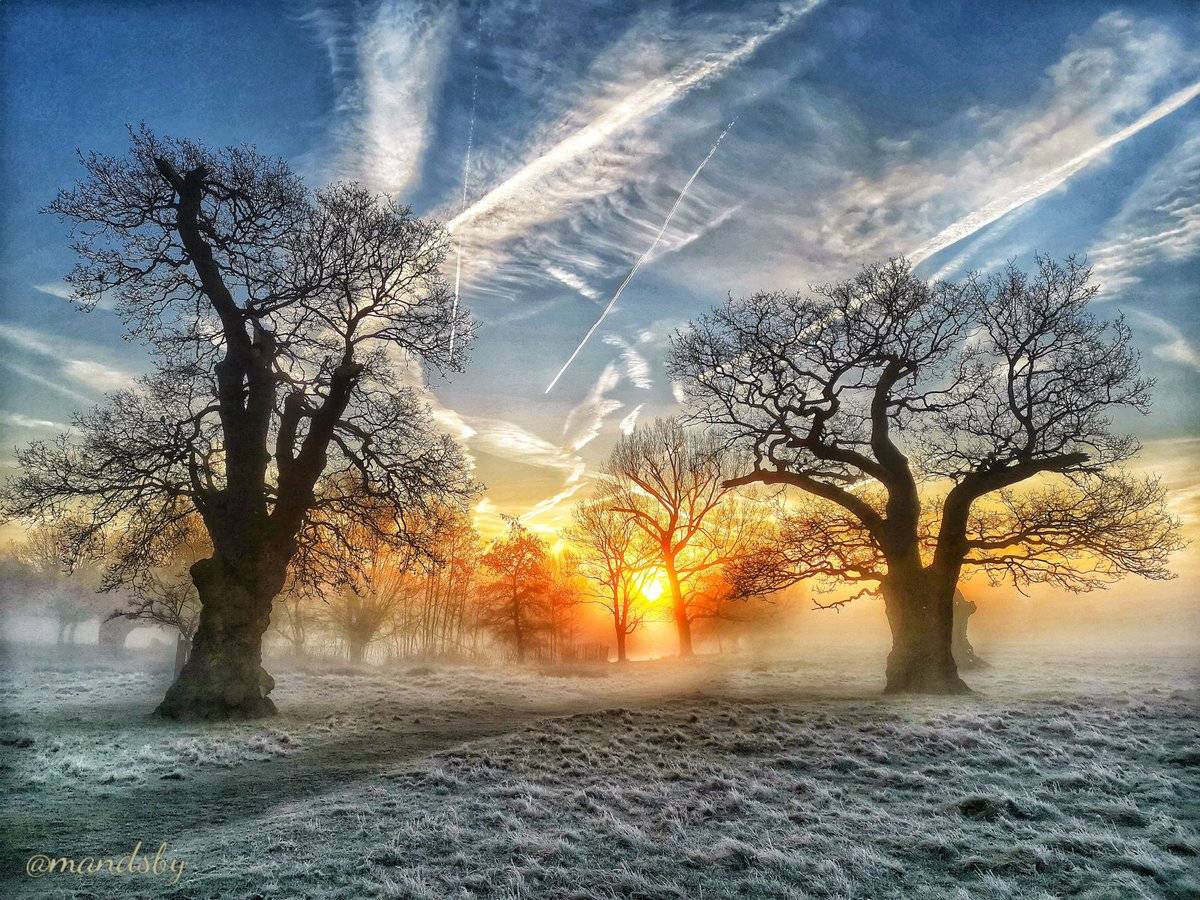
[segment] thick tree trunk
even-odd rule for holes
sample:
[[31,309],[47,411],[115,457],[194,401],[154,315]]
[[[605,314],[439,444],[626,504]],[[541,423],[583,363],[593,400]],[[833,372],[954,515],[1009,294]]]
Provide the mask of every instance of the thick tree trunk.
[[690,622],[686,605],[683,598],[680,580],[673,565],[667,564],[665,568],[671,593],[674,620],[676,625],[678,638],[679,654],[680,658],[689,658],[694,655]]
[[903,579],[896,579],[884,586],[884,599],[894,644],[887,660],[885,693],[962,694],[971,691],[958,675],[952,651],[953,599],[954,584],[922,572]]
[[617,649],[617,663],[623,663],[627,661],[627,651],[626,647],[627,635],[623,624],[618,624],[615,630]]
[[195,563],[191,571],[202,604],[199,625],[188,661],[156,711],[166,717],[178,719],[208,719],[251,718],[274,714],[276,708],[268,696],[275,682],[261,666],[262,637],[269,623],[272,601],[276,592],[242,580],[218,556]]

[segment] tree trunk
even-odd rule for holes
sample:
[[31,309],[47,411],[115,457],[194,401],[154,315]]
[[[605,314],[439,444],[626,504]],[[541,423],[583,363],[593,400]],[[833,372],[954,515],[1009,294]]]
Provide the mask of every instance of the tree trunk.
[[959,694],[971,691],[959,676],[952,652],[953,599],[954,583],[939,579],[925,572],[898,579],[884,585],[883,592],[893,643],[887,662],[885,693]]
[[690,622],[687,609],[683,599],[680,581],[673,564],[667,563],[664,567],[667,574],[672,599],[673,615],[677,630],[679,651],[678,655],[682,658],[690,658],[694,655]]
[[616,635],[617,655],[617,662],[622,663],[627,662],[627,634],[623,623],[617,625],[615,631]]
[[228,564],[215,556],[192,565],[191,573],[201,601],[200,621],[189,659],[156,711],[160,715],[176,719],[244,719],[275,714],[275,706],[268,696],[275,682],[261,666],[262,637],[269,624],[272,601],[276,592],[237,577]]
[[364,662],[367,645],[367,641],[360,638],[352,637],[347,641],[348,660],[359,665]]
[[966,599],[962,592],[956,589],[954,593],[953,630],[952,653],[959,669],[964,671],[988,667],[988,663],[977,655],[968,637],[968,621],[977,608],[975,603]]

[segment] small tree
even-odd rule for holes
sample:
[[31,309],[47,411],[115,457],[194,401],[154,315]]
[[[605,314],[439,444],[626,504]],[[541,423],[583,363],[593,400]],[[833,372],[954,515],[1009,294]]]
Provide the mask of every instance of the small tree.
[[755,545],[762,519],[753,506],[734,502],[732,477],[737,473],[718,435],[691,432],[674,419],[660,419],[619,439],[604,470],[609,480],[601,501],[612,511],[629,518],[656,550],[659,563],[666,574],[681,657],[693,655],[691,624],[695,617],[689,581],[728,564]]
[[306,654],[311,631],[318,619],[318,606],[321,598],[308,586],[291,578],[274,602],[271,623],[272,629],[286,641],[293,656],[300,657]]
[[138,575],[132,586],[132,594],[125,607],[114,610],[108,618],[115,621],[142,622],[162,626],[174,632],[177,640],[176,676],[188,659],[199,623],[201,607],[199,595],[190,576],[191,566],[212,554],[212,547],[202,523],[197,516],[181,522],[176,534],[176,545],[165,552],[162,564]]
[[[241,146],[214,151],[192,142],[162,139],[143,129],[132,133],[131,154],[123,159],[93,154],[85,158],[86,180],[59,195],[50,209],[76,225],[75,249],[84,260],[67,279],[82,307],[112,299],[131,336],[150,342],[155,368],[135,389],[120,392],[76,420],[76,435],[32,444],[17,454],[22,474],[6,487],[0,507],[9,518],[75,518],[75,542],[82,547],[102,528],[115,536],[115,561],[108,570],[108,585],[127,582],[160,562],[187,518],[199,515],[214,551],[190,569],[203,608],[191,657],[159,708],[164,716],[217,718],[269,714],[273,681],[261,666],[261,644],[274,599],[303,548],[346,543],[345,520],[378,523],[380,510],[400,513],[375,536],[401,545],[407,541],[402,513],[432,501],[463,504],[474,492],[459,447],[436,433],[424,402],[403,384],[402,365],[413,358],[442,371],[460,367],[447,341],[451,332],[470,333],[468,320],[454,321],[452,295],[441,272],[449,241],[441,228],[352,183],[309,193],[285,163]],[[346,552],[313,553],[308,560],[340,567],[330,578],[342,581],[362,558],[362,549],[347,545]]]
[[1119,468],[1140,449],[1132,436],[1113,433],[1110,416],[1123,409],[1146,412],[1151,383],[1141,375],[1129,328],[1122,319],[1098,322],[1087,309],[1095,290],[1088,268],[1072,259],[1061,265],[1041,256],[1032,276],[1011,267],[990,279],[927,283],[915,277],[904,259],[867,267],[849,281],[820,288],[813,297],[777,292],[730,300],[674,339],[669,369],[684,386],[694,420],[711,425],[746,453],[749,463],[728,485],[759,483],[791,486],[811,497],[786,521],[781,546],[752,560],[752,569],[778,585],[806,578],[882,593],[894,641],[887,665],[887,692],[965,692],[952,655],[953,596],[962,573],[975,569],[1016,584],[1053,583],[1075,591],[1102,586],[1127,573],[1166,579],[1169,554],[1180,546],[1177,525],[1165,511],[1164,491],[1155,479],[1137,479]]
[[579,550],[583,575],[596,585],[590,601],[604,608],[612,618],[616,640],[617,662],[627,662],[627,638],[642,625],[646,612],[642,597],[642,589],[657,563],[657,548],[650,544],[644,532],[634,522],[633,517],[613,511],[604,501],[581,502],[575,509],[573,526],[567,534],[568,540]]
[[56,644],[74,643],[78,626],[103,613],[104,600],[98,593],[101,580],[99,569],[85,555],[80,553],[72,538],[70,527],[62,522],[44,524],[30,530],[22,542],[13,545],[13,555],[24,572],[30,599],[56,623]]
[[513,518],[505,535],[494,541],[481,559],[483,567],[492,573],[492,578],[484,584],[485,604],[480,614],[484,624],[503,641],[513,647],[518,662],[523,662],[549,627],[549,594],[550,580],[546,562],[546,548],[544,542]]

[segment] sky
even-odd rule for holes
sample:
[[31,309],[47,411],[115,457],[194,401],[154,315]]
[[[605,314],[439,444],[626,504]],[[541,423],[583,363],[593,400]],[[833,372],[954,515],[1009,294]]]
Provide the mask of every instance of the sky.
[[[9,0],[0,13],[0,467],[12,468],[13,446],[57,433],[77,410],[128,384],[147,366],[142,348],[124,341],[112,311],[79,312],[66,301],[63,277],[73,263],[65,224],[39,211],[80,173],[76,151],[122,152],[129,123],[215,145],[245,142],[286,158],[312,185],[353,178],[447,224],[459,249],[446,272],[480,325],[466,373],[429,383],[429,400],[442,427],[463,440],[487,489],[476,513],[485,533],[507,512],[547,531],[563,522],[573,501],[585,495],[615,438],[638,422],[680,411],[664,363],[668,336],[727,295],[807,287],[850,276],[861,264],[905,253],[928,278],[1030,263],[1034,252],[1087,254],[1101,283],[1100,313],[1127,315],[1156,386],[1153,414],[1120,421],[1146,443],[1140,466],[1163,473],[1178,514],[1200,521],[1200,5],[1191,2],[1089,3],[846,2],[630,3],[516,0],[469,2],[69,2]],[[546,389],[626,280],[617,301],[551,390]]]

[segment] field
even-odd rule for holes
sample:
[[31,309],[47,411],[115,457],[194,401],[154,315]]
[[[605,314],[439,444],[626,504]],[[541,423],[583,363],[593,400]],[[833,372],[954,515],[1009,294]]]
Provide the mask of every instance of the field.
[[[663,661],[587,669],[511,670],[435,665],[377,669],[273,663],[280,716],[263,724],[175,725],[149,717],[167,678],[161,661],[136,653],[124,658],[75,657],[10,646],[5,661],[2,735],[7,796],[2,896],[343,897],[1192,897],[1200,895],[1200,725],[1196,656],[1181,652],[1121,656],[1080,650],[1058,657],[1013,647],[990,647],[992,668],[971,675],[978,697],[888,700],[879,696],[879,652],[807,653],[804,659],[707,658],[691,664]],[[23,874],[30,854],[120,857],[138,841],[184,864],[180,879],[150,875]]]

